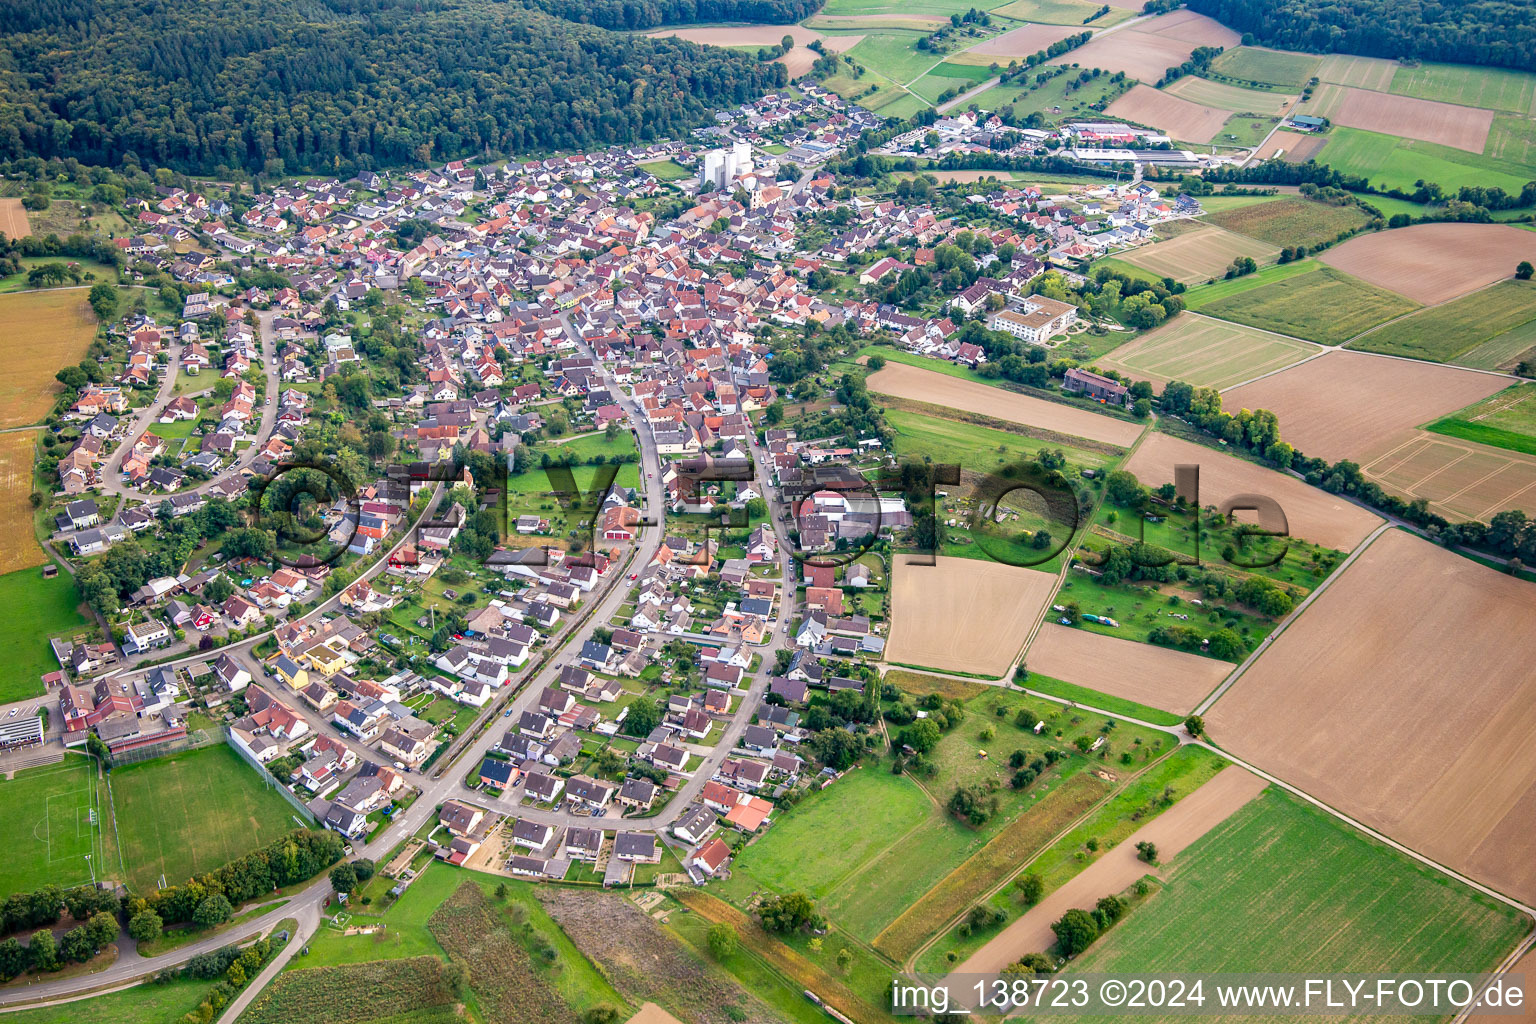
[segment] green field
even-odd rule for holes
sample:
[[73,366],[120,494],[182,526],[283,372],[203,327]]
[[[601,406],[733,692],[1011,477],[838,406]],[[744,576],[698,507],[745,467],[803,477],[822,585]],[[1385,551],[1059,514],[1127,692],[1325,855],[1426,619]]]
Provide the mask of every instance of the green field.
[[214,869],[300,826],[288,802],[263,782],[232,748],[222,743],[113,769],[110,781],[118,835],[118,853],[130,890],[143,893],[156,889],[163,874],[166,885],[182,883],[194,875]]
[[1411,191],[1418,180],[1434,181],[1450,193],[1463,186],[1495,186],[1516,194],[1531,177],[1531,168],[1517,163],[1423,141],[1407,139],[1336,125],[1329,132],[1329,140],[1314,159],[1343,172],[1367,177],[1374,185]]
[[1528,923],[1517,913],[1367,838],[1324,813],[1271,787],[1180,854],[1166,886],[1073,964],[1074,972],[1132,972],[1165,970],[1173,963],[1182,971],[1278,972],[1293,971],[1428,973],[1487,970],[1524,935]]
[[639,169],[646,171],[658,179],[664,181],[671,181],[683,179],[694,176],[695,172],[670,159],[661,161],[638,165]]
[[1464,354],[1456,360],[1457,364],[1474,368],[1491,370],[1514,369],[1521,361],[1536,362],[1536,321],[1531,321],[1503,333],[1485,342]]
[[1536,320],[1536,282],[1506,280],[1493,286],[1391,323],[1350,342],[1350,348],[1441,362],[1449,362],[1508,331]]
[[1536,113],[1536,74],[1493,67],[1426,63],[1416,67],[1398,67],[1393,76],[1390,91],[1396,94],[1468,106],[1526,114]]
[[1486,156],[1528,168],[1536,166],[1536,119],[1517,115],[1499,113],[1494,117],[1484,151]]
[[1194,315],[1182,315],[1155,332],[1134,341],[1109,355],[1115,362],[1159,381],[1180,380],[1199,386],[1225,388],[1293,364],[1319,350],[1304,343],[1255,330],[1241,325]]
[[0,871],[0,896],[28,891],[49,883],[68,886],[91,882],[93,864],[85,859],[89,854],[100,877],[111,877],[110,866],[105,861],[101,826],[104,821],[104,793],[98,785],[94,760],[72,752],[60,763],[20,771],[10,780],[0,781],[0,816],[6,821],[11,851]]
[[917,32],[893,32],[886,30],[866,37],[847,52],[870,72],[876,74],[897,85],[908,85],[919,78],[939,61],[938,56],[929,51],[919,51],[915,44],[924,34]]
[[1135,702],[1054,678],[1031,672],[1026,680],[1020,683],[1029,689],[1068,700],[1084,706],[1127,716],[1156,724],[1169,726],[1182,724],[1184,717]]
[[1253,274],[1231,279],[1216,280],[1212,284],[1195,286],[1184,293],[1186,308],[1193,311],[1203,311],[1204,307],[1214,302],[1233,298],[1266,285],[1307,274],[1322,265],[1314,258],[1289,263],[1263,267]]
[[60,667],[48,643],[49,638],[69,634],[88,623],[78,611],[80,599],[71,576],[62,571],[53,579],[43,579],[39,568],[34,567],[0,575],[0,606],[7,609],[6,623],[0,627],[0,660],[10,668],[0,677],[0,704],[43,694],[45,690],[40,677]]
[[996,8],[991,13],[1001,16],[1030,22],[1074,26],[1089,24],[1096,28],[1108,26],[1124,19],[1128,14],[1121,9],[1112,7],[1109,12],[1091,22],[1087,22],[1102,5],[1083,0],[1014,0],[1004,6]]
[[1272,202],[1212,213],[1205,218],[1221,227],[1283,247],[1310,246],[1333,241],[1342,232],[1362,227],[1370,219],[1358,206],[1335,206],[1298,197],[1286,196]]
[[743,850],[733,865],[732,889],[739,888],[740,876],[750,876],[753,888],[763,885],[782,891],[800,889],[820,900],[851,873],[887,849],[926,818],[931,806],[927,797],[910,779],[873,767],[853,771],[827,789],[802,801],[763,837]]
[[1029,458],[1042,449],[1062,449],[1076,466],[1104,467],[1116,460],[1110,456],[1035,439],[1018,434],[896,409],[888,409],[885,418],[896,433],[895,449],[898,456],[929,457],[935,462],[956,464],[979,472],[994,470],[1023,458]]
[[1212,62],[1211,69],[1224,76],[1245,81],[1300,90],[1316,72],[1321,60],[1317,56],[1252,47],[1237,47],[1225,51]]
[[[1078,87],[1071,87],[1076,74],[1069,73],[1056,76],[1035,88],[1018,81],[997,85],[973,99],[980,109],[995,110],[1011,105],[1018,116],[1039,112],[1050,122],[1054,123],[1084,114],[1097,114],[1093,107],[1122,88],[1109,81],[1110,75],[1101,75]],[[1036,71],[1026,76],[1032,83]]]
[[964,0],[912,0],[912,2],[900,3],[893,0],[829,0],[818,14],[833,16],[863,16],[878,17],[884,15],[934,15],[946,17],[954,13],[963,14],[972,8],[989,9],[989,4],[968,3]]
[[931,102],[938,102],[941,95],[947,90],[956,89],[963,93],[994,75],[988,66],[944,63],[939,65],[911,85],[911,90]]
[[162,1024],[180,1020],[204,1001],[213,982],[195,979],[185,979],[162,984],[146,983],[104,995],[32,1009],[26,1009],[4,1014],[5,1024],[78,1024],[82,1017],[114,1024]]
[[1225,298],[1201,302],[1199,308],[1204,314],[1325,344],[1337,345],[1376,325],[1414,310],[1417,304],[1401,296],[1356,280],[1331,267],[1319,265],[1308,272],[1275,280]]
[[1525,383],[1508,388],[1450,416],[1431,423],[1425,428],[1429,431],[1536,456],[1536,383]]
[[1279,114],[1292,96],[1279,91],[1259,90],[1193,76],[1185,76],[1164,90],[1185,100],[1207,106],[1234,112],[1247,112],[1259,114]]

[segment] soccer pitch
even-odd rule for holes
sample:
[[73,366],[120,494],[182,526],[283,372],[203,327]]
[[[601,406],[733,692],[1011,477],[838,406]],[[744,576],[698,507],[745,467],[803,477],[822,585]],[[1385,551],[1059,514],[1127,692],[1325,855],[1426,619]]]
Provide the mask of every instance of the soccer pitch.
[[101,828],[103,821],[94,762],[83,755],[67,754],[61,763],[19,771],[13,779],[0,780],[0,816],[12,826],[7,829],[9,853],[0,864],[0,894],[30,891],[50,882],[65,887],[92,881],[94,869],[98,876],[115,877],[114,865],[104,865]]

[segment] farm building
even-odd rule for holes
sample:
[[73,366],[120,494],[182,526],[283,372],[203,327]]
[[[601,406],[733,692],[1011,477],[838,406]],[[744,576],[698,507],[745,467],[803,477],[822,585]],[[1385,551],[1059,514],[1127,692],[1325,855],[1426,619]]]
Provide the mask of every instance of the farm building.
[[1063,382],[1063,390],[1083,393],[1093,399],[1116,405],[1126,405],[1128,400],[1128,389],[1110,378],[1076,368],[1067,369]]

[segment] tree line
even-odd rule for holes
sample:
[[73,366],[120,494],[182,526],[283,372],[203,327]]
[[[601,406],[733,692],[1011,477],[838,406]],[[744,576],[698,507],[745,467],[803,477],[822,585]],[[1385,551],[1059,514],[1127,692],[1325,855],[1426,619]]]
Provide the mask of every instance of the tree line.
[[0,159],[70,157],[97,167],[164,167],[185,173],[350,174],[362,169],[494,154],[594,148],[681,135],[720,107],[744,102],[787,82],[782,65],[760,63],[748,54],[671,39],[628,36],[558,18],[533,7],[490,0],[357,0],[331,5],[331,17],[316,20],[295,0],[132,3],[128,0],[49,0],[0,12],[4,57],[12,72],[0,84]]
[[535,6],[560,18],[610,29],[625,30],[645,29],[665,25],[728,22],[742,22],[756,24],[789,24],[801,21],[821,8],[823,0],[532,0]]

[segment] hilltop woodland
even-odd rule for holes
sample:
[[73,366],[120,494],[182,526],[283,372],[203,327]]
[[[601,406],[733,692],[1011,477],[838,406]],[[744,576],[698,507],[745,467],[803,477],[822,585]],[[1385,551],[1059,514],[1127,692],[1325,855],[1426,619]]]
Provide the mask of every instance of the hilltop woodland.
[[1352,0],[1348,3],[1320,4],[1303,0],[1189,0],[1189,8],[1211,17],[1265,45],[1283,49],[1345,53],[1393,59],[1409,58],[1536,70],[1536,24],[1529,4],[1504,0],[1453,0],[1429,5],[1408,0]]
[[[746,101],[785,84],[785,68],[743,53],[671,39],[627,36],[572,22],[520,3],[485,0],[329,0],[321,13],[294,0],[212,0],[194,5],[183,0],[42,0],[0,7],[0,161],[27,156],[71,158],[92,166],[168,168],[185,173],[339,174],[408,163],[426,164],[470,156],[602,147],[683,135],[716,109]],[[733,17],[796,17],[792,3],[746,3]],[[677,4],[640,9],[634,19],[682,20],[688,12]],[[599,21],[623,22],[617,3],[593,9],[583,3],[581,13]],[[726,4],[693,7],[696,16],[725,17]],[[546,0],[548,8],[578,14],[569,0]]]

